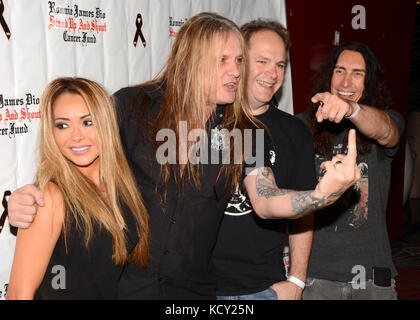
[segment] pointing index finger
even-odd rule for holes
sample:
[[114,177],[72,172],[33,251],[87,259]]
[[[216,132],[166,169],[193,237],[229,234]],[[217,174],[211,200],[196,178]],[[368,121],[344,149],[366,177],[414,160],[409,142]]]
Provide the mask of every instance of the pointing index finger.
[[311,100],[313,103],[317,103],[321,101],[323,101],[324,97],[324,94],[322,93],[318,93],[312,97]]

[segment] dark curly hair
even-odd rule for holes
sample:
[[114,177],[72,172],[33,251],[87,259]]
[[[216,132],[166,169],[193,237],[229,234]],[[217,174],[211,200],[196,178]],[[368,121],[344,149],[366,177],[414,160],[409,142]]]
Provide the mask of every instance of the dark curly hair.
[[[359,103],[383,110],[391,107],[392,100],[386,85],[385,74],[376,56],[373,52],[366,44],[355,41],[351,41],[342,44],[333,50],[330,56],[317,75],[314,82],[311,92],[311,96],[321,92],[331,92],[331,81],[337,61],[343,51],[347,50],[358,52],[363,56],[366,66],[366,74],[364,84],[364,91]],[[344,128],[349,128],[353,127],[352,122],[344,120],[341,124],[337,124],[327,121],[323,121],[322,123],[318,123],[315,116],[319,105],[311,103],[308,109],[309,113],[309,128],[313,137],[315,152],[322,155],[332,155],[332,134],[339,132]],[[364,154],[370,152],[372,141],[358,133],[357,138],[357,145],[358,153]]]

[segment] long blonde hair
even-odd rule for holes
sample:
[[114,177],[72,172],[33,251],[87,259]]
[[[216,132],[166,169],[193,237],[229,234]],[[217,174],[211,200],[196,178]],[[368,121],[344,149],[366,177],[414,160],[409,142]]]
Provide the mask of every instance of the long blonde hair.
[[[123,264],[130,260],[146,268],[149,254],[148,236],[149,238],[148,214],[138,189],[136,181],[129,167],[122,148],[113,100],[101,86],[95,82],[81,78],[60,78],[50,82],[44,91],[41,101],[41,162],[36,175],[36,184],[41,190],[50,182],[55,183],[62,191],[65,203],[64,235],[67,243],[72,219],[76,221],[76,226],[84,232],[86,248],[92,236],[94,223],[104,228],[111,234],[113,242],[113,259],[116,264]],[[100,175],[100,183],[105,186],[108,198],[103,197],[100,190],[71,163],[60,151],[55,141],[53,133],[54,122],[53,111],[55,101],[62,93],[69,93],[81,96],[86,104],[92,119],[99,147]],[[126,226],[124,221],[121,203],[125,204],[131,212],[136,224],[139,241],[130,256],[127,251],[125,230]]]
[[[161,84],[163,91],[163,100],[159,112],[150,127],[150,136],[154,140],[158,130],[163,128],[172,130],[177,136],[177,150],[179,150],[178,124],[182,121],[187,121],[188,133],[192,129],[205,129],[209,111],[205,107],[208,103],[207,98],[215,93],[215,88],[210,86],[210,92],[205,92],[205,81],[213,85],[218,72],[218,62],[221,58],[223,47],[227,40],[229,32],[233,32],[240,41],[243,57],[243,61],[241,65],[241,74],[235,100],[232,104],[226,105],[225,117],[222,126],[230,131],[235,128],[241,130],[255,126],[260,122],[253,117],[248,105],[246,91],[248,54],[245,41],[238,26],[230,20],[215,13],[203,12],[192,17],[181,27],[177,35],[166,63],[156,78],[142,85]],[[194,166],[191,162],[187,163],[180,178],[179,154],[177,157],[177,165],[165,164],[161,166],[161,177],[165,192],[166,191],[171,174],[181,187],[187,181],[192,181],[196,187],[200,190],[200,165]],[[231,192],[234,192],[236,185],[241,181],[243,164],[235,164],[226,165],[225,175],[230,183]],[[213,64],[209,69],[209,59],[216,59]],[[211,56],[216,51],[216,57]],[[207,73],[208,79],[204,78]]]

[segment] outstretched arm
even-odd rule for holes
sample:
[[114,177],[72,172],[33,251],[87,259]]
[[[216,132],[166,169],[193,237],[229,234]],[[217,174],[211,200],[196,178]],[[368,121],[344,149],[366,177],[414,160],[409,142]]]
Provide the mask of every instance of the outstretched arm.
[[19,229],[17,237],[15,252],[9,284],[6,299],[33,299],[36,291],[41,283],[52,255],[55,246],[61,232],[64,216],[64,204],[61,192],[56,185],[50,183],[45,189],[44,194],[45,206],[38,208],[36,216],[33,222],[28,229]]
[[314,190],[306,191],[298,191],[279,189],[276,184],[272,169],[265,167],[256,169],[249,174],[244,180],[244,185],[256,213],[262,218],[284,218],[295,219],[305,217],[313,211],[328,206],[334,202],[351,186],[360,179],[360,172],[356,164],[356,135],[355,130],[350,130],[349,134],[348,151],[346,156],[335,157],[330,161],[324,162],[321,166],[326,172]]
[[323,93],[319,93],[312,97],[311,101],[314,103],[322,102],[321,106],[318,109],[316,115],[317,121],[321,122],[325,120],[340,123],[344,117],[350,117],[350,120],[363,135],[378,142],[382,146],[389,148],[396,146],[399,140],[399,134],[398,129],[395,123],[388,114],[383,111],[372,106],[363,105],[359,105],[355,102],[347,100],[344,100],[328,92]]

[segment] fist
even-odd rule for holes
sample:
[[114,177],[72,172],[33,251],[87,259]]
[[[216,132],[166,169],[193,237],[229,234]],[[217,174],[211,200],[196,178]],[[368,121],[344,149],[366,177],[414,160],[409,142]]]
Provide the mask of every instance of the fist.
[[10,224],[16,227],[25,229],[29,227],[32,223],[35,217],[39,205],[40,206],[44,206],[43,193],[34,186],[32,185],[27,185],[23,187],[18,189],[11,194],[8,203],[8,212],[9,220]]

